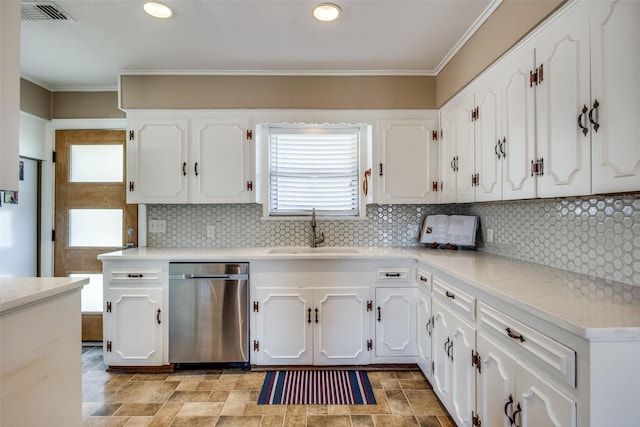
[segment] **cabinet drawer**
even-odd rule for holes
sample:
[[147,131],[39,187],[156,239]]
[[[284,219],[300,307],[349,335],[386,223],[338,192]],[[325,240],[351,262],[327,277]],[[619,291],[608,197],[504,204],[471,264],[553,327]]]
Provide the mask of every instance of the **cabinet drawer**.
[[566,346],[499,311],[481,302],[478,307],[479,324],[481,330],[495,333],[506,341],[519,348],[524,362],[528,360],[535,360],[553,375],[561,379],[572,386],[576,386],[576,354],[574,350]]
[[446,302],[447,306],[454,309],[464,316],[472,320],[475,320],[475,306],[476,298],[443,281],[437,277],[433,279],[433,290],[434,294],[440,296],[442,300]]
[[432,292],[432,275],[419,267],[416,272],[416,279],[418,284],[421,289],[428,292]]
[[376,281],[383,282],[407,282],[409,279],[409,268],[382,268],[380,269],[376,269]]
[[163,271],[159,269],[139,268],[141,269],[128,269],[124,270],[113,269],[108,271],[108,281],[114,283],[121,283],[125,282],[132,283],[162,283],[163,279]]

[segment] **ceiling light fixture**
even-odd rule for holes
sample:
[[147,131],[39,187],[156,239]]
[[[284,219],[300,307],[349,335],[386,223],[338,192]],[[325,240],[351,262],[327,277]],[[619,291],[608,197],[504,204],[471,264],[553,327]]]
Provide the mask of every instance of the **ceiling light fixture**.
[[156,1],[148,1],[144,3],[143,7],[146,13],[156,18],[164,19],[169,18],[173,15],[173,10],[168,6],[160,2]]
[[330,3],[323,3],[316,6],[313,11],[313,16],[317,19],[321,21],[332,21],[338,18],[341,12],[341,8],[338,5]]

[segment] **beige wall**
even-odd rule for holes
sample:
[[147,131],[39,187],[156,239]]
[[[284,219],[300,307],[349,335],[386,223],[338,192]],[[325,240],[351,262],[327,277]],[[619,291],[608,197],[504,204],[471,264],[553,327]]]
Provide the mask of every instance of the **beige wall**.
[[292,109],[395,109],[403,108],[414,109],[435,108],[435,77],[405,76],[265,76],[167,75],[126,75],[121,77],[121,101],[123,109],[168,108],[184,109],[193,108],[198,109],[269,108]]
[[526,35],[555,10],[567,0],[504,0],[503,2],[440,72],[437,77],[437,106],[440,107],[448,100]]
[[23,79],[20,79],[20,111],[24,112],[46,120],[51,120],[51,92],[35,84]]
[[53,92],[52,101],[52,119],[100,118],[125,118],[126,116],[124,112],[118,109],[118,92]]

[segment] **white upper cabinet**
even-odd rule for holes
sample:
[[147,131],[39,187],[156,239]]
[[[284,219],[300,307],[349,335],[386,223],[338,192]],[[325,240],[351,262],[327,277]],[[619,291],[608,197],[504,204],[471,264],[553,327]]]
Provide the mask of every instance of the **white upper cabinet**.
[[159,118],[135,117],[129,119],[129,130],[127,144],[127,203],[243,203],[252,202],[253,188],[251,168],[252,160],[252,136],[247,119],[203,118]]
[[186,203],[188,199],[188,119],[135,119],[129,121],[129,129],[127,141],[127,203]]
[[538,197],[552,197],[586,195],[591,193],[591,147],[589,139],[585,137],[576,125],[578,114],[576,107],[588,109],[590,80],[589,53],[589,23],[587,14],[578,12],[562,16],[547,28],[534,41],[535,58],[534,83],[536,94],[536,131],[537,163],[532,172],[538,176],[537,185]]
[[591,18],[591,98],[588,107],[589,132],[592,140],[592,184],[594,193],[601,193],[640,190],[640,146],[637,121],[640,117],[640,85],[637,80],[640,69],[640,1],[617,1],[615,2],[593,2]]
[[378,170],[371,171],[378,176],[378,203],[385,204],[401,203],[412,204],[434,203],[438,201],[437,185],[438,177],[438,125],[437,112],[433,112],[429,117],[417,119],[378,120]]
[[194,119],[192,122],[193,140],[191,156],[191,162],[194,168],[193,172],[191,190],[191,201],[195,203],[235,203],[251,201],[251,193],[247,188],[247,184],[251,179],[251,156],[249,142],[246,138],[246,131],[249,127],[249,120],[203,119]]

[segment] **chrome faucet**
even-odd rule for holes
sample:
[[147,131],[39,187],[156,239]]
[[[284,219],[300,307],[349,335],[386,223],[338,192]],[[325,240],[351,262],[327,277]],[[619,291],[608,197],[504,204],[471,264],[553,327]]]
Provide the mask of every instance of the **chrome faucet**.
[[315,208],[312,209],[311,229],[310,240],[310,244],[312,248],[316,248],[317,244],[321,244],[324,243],[324,233],[320,231],[320,236],[317,236],[316,231],[317,224],[316,223]]

